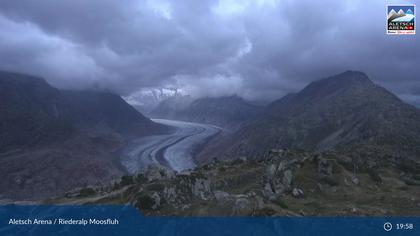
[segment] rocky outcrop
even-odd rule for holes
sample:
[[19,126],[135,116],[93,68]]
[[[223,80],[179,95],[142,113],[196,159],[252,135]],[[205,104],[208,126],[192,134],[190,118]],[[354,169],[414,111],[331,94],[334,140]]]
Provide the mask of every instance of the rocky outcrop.
[[[366,169],[354,167],[348,164],[347,158],[332,152],[313,154],[300,151],[284,150],[273,150],[262,160],[236,160],[227,162],[215,161],[188,172],[174,174],[165,171],[164,167],[152,167],[143,174],[133,178],[134,182],[124,181],[123,189],[114,188],[101,199],[97,196],[91,196],[86,199],[99,199],[98,202],[126,203],[130,202],[137,206],[143,213],[149,215],[222,216],[251,216],[256,215],[261,216],[284,215],[288,216],[305,215],[376,215],[393,214],[418,215],[418,210],[420,206],[420,194],[418,174],[418,166],[416,162],[398,167],[392,162],[376,163],[372,172],[373,164],[366,164]],[[67,195],[70,200],[76,198],[80,202],[80,194]],[[104,191],[92,190],[89,194],[97,194]]]
[[215,191],[214,192],[214,196],[217,201],[223,201],[229,198],[230,196],[230,194],[226,192],[217,190]]
[[304,193],[302,189],[298,188],[293,188],[292,192],[292,196],[297,198],[301,198],[304,197]]
[[287,151],[283,150],[271,150],[271,152],[268,160],[265,160],[269,163],[266,168],[266,172],[263,178],[263,192],[264,196],[270,199],[275,199],[280,196],[288,192],[290,192],[293,181],[293,171],[298,167],[299,161],[296,159],[291,158],[287,155]]
[[148,166],[145,172],[145,177],[146,177],[148,181],[160,180],[165,179],[170,179],[175,177],[175,172],[163,166],[157,164],[153,164]]
[[192,185],[192,194],[197,197],[198,197],[203,200],[207,200],[211,198],[212,196],[212,194],[210,186],[210,181],[206,179],[195,179],[194,183]]
[[317,159],[318,167],[318,172],[321,174],[329,176],[332,175],[333,167],[333,160],[329,160],[324,158],[321,156],[317,156],[316,161]]

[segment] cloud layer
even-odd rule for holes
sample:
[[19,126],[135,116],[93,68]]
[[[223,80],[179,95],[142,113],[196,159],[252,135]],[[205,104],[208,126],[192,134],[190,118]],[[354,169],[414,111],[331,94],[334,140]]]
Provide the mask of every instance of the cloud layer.
[[238,94],[251,99],[273,99],[301,88],[311,81],[350,69],[364,71],[376,82],[391,90],[411,103],[420,103],[420,44],[417,36],[388,36],[385,31],[386,3],[380,0],[365,1],[359,0],[296,1],[288,0],[222,0],[216,1],[176,0],[123,1],[105,0],[45,0],[41,1],[21,0],[3,0],[0,5],[0,69],[24,72],[43,76],[53,85],[63,88],[106,88],[123,95],[129,95],[145,88],[176,87],[194,96],[216,96]]

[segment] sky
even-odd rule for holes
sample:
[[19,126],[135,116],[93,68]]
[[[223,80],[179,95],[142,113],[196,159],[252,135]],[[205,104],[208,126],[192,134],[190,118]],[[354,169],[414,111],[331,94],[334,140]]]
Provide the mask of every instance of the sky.
[[[142,91],[159,88],[175,88],[194,97],[231,95],[236,94],[252,100],[273,100],[291,92],[296,92],[312,81],[350,70],[363,71],[375,82],[395,93],[405,101],[420,105],[420,43],[417,35],[386,35],[386,4],[393,1],[375,0],[326,0],[320,1],[298,0],[153,0],[145,1],[123,0],[45,0],[41,1],[25,0],[1,0],[0,5],[0,69],[33,74],[43,77],[54,86],[67,89],[86,89],[97,88],[110,90],[123,96],[130,97]],[[409,1],[399,0],[398,3],[413,3]]]

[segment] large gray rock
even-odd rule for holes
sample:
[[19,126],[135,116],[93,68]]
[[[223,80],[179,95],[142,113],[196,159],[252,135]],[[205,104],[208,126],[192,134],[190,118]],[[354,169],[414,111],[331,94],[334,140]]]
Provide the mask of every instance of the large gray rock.
[[209,180],[205,179],[196,179],[193,184],[192,187],[192,191],[193,195],[200,198],[204,200],[209,200],[213,195],[211,191],[210,182]]
[[282,171],[286,168],[287,164],[287,161],[285,160],[281,160],[283,161],[280,161],[277,167],[277,172],[281,172]]
[[255,196],[256,209],[257,209],[259,210],[264,208],[264,199],[260,196]]
[[175,177],[175,172],[165,167],[160,165],[155,164],[153,165],[148,166],[145,172],[145,177],[150,181],[165,179],[170,179]]
[[230,197],[230,194],[226,192],[217,190],[213,192],[214,196],[217,201],[222,201]]
[[150,196],[153,200],[154,202],[154,206],[153,204],[152,209],[154,209],[154,210],[158,208],[159,208],[159,207],[161,204],[161,198],[157,192],[152,192],[154,193]]
[[290,188],[290,184],[289,186],[284,185],[282,181],[280,179],[276,179],[275,182],[274,180],[272,186],[274,187],[274,191],[276,195],[280,195],[282,194]]
[[269,182],[266,182],[263,188],[263,196],[266,198],[271,199],[275,199],[276,194],[273,190]]
[[263,191],[263,196],[266,198],[270,199],[274,199],[283,194],[291,187],[286,186],[282,183],[281,179],[272,179],[270,180],[264,184]]
[[252,193],[247,193],[249,194],[243,195],[244,194],[230,195],[235,199],[233,207],[233,215],[253,215],[257,209],[258,210],[263,209],[265,205],[264,203],[264,199],[262,197]]
[[291,170],[286,170],[285,172],[284,170],[283,178],[283,182],[282,180],[283,185],[287,186],[285,187],[290,187],[292,183],[293,175]]
[[351,178],[352,183],[356,185],[359,185],[360,182],[358,178],[354,175],[352,175]]
[[304,193],[302,189],[298,188],[293,188],[292,192],[292,196],[297,198],[301,198],[304,197]]
[[267,166],[266,169],[266,175],[271,178],[273,178],[274,177],[276,173],[277,167],[275,164],[271,164]]
[[270,199],[274,199],[283,194],[291,189],[293,178],[293,173],[291,168],[293,168],[293,161],[284,160],[280,160],[274,161],[277,163],[272,163],[266,166],[265,175],[263,181],[263,197]]
[[166,202],[171,203],[175,202],[177,196],[175,187],[165,187],[163,191],[163,196],[166,201]]
[[320,157],[318,157],[318,171],[319,173],[324,175],[328,175],[328,176],[333,174],[333,162],[324,158]]
[[246,215],[250,214],[253,210],[254,209],[252,205],[250,200],[247,198],[240,198],[236,199],[233,209],[233,214],[236,215]]

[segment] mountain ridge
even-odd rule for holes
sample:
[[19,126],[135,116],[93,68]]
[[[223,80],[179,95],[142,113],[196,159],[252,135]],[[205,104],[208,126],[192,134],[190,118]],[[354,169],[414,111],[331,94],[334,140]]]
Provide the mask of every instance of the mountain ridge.
[[0,176],[4,181],[0,181],[0,199],[22,200],[27,199],[40,199],[67,191],[74,188],[94,184],[107,183],[124,174],[125,170],[119,163],[118,152],[131,138],[162,133],[169,131],[167,127],[153,122],[139,113],[119,96],[108,92],[94,91],[69,91],[59,90],[49,85],[44,79],[34,76],[10,72],[0,71]]
[[[420,111],[416,108],[403,102],[395,95],[383,88],[375,84],[362,72],[347,71],[343,73],[313,82],[295,94],[288,95],[268,105],[264,117],[242,128],[232,135],[212,145],[208,150],[227,150],[223,153],[217,152],[216,156],[222,155],[226,157],[261,154],[272,148],[295,148],[313,151],[335,150],[347,150],[351,147],[376,148],[383,149],[384,152],[396,155],[400,152],[410,156],[416,156],[420,155],[420,149],[415,145],[420,142]],[[215,156],[207,151],[198,158],[212,159],[208,156]]]
[[169,101],[165,101],[152,113],[156,118],[176,119],[186,121],[209,124],[216,125],[231,130],[235,130],[249,121],[258,116],[258,114],[262,111],[262,107],[250,103],[235,94],[231,96],[227,96],[214,98],[210,97],[206,97],[193,100],[190,98],[175,109],[168,109],[168,104],[174,104]]

